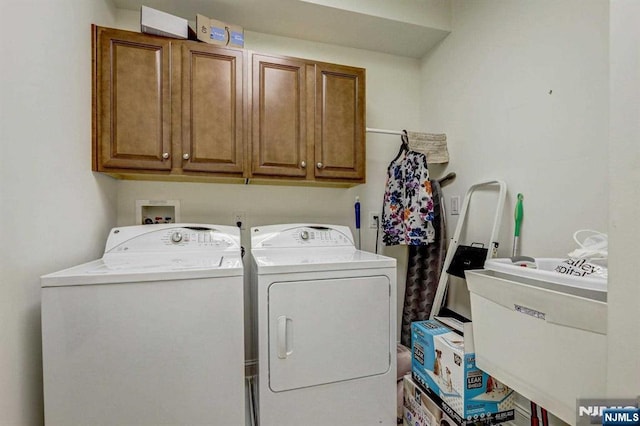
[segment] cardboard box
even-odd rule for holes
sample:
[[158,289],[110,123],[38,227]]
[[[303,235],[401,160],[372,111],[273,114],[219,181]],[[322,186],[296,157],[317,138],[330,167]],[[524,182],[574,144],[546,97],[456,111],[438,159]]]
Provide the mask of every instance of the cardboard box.
[[243,27],[236,25],[228,25],[229,37],[229,46],[237,47],[242,48],[244,47],[244,31]]
[[403,422],[404,426],[468,426],[472,425],[476,426],[491,425],[513,420],[515,417],[515,411],[514,409],[470,419],[464,419],[458,415],[445,403],[434,395],[429,391],[422,388],[414,381],[410,375],[406,375],[403,379]]
[[412,323],[412,374],[415,381],[445,403],[460,417],[467,420],[480,419],[492,414],[512,409],[515,402],[514,391],[476,367],[471,323],[458,323],[463,334],[458,333],[447,327],[441,322],[433,320]]
[[241,26],[231,25],[219,20],[212,19],[200,14],[197,14],[196,19],[196,29],[195,31],[197,40],[199,40],[211,44],[223,46],[244,47],[244,31]]
[[188,20],[145,6],[141,6],[141,13],[140,18],[141,32],[156,35],[181,39],[188,39]]

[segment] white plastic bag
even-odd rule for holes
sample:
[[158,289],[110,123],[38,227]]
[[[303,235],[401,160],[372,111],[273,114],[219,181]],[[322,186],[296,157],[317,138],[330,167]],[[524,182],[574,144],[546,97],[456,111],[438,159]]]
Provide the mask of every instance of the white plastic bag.
[[[574,240],[579,247],[567,255],[572,258],[595,260],[607,260],[608,256],[608,238],[607,234],[592,230],[583,229],[575,232],[573,236]],[[587,233],[589,234],[581,241],[578,237]]]
[[[568,254],[569,258],[559,263],[554,269],[554,271],[562,274],[580,277],[588,276],[599,277],[606,279],[608,276],[607,262],[608,258],[608,239],[607,234],[592,230],[584,229],[575,232],[573,236],[574,240],[579,247]],[[581,236],[585,237],[582,241],[578,238]]]

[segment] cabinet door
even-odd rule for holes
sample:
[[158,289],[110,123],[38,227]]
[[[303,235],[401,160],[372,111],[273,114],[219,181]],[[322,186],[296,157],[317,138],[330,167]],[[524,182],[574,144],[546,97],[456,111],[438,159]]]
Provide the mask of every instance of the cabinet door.
[[337,178],[365,181],[365,69],[328,64],[317,64],[316,69],[316,105],[315,128],[315,177],[320,178]]
[[97,63],[95,70],[96,75],[94,91],[96,108],[94,142],[94,169],[99,171],[113,169],[171,170],[170,150],[171,138],[170,54],[170,41],[164,38],[152,37],[136,33],[96,27],[97,45],[95,52]]
[[306,177],[306,78],[305,62],[292,59],[252,55],[252,174],[294,177]]
[[188,171],[234,173],[242,173],[243,169],[243,55],[241,51],[216,47],[203,44],[183,42],[182,47],[181,69],[182,77],[182,147],[181,158],[183,170]]

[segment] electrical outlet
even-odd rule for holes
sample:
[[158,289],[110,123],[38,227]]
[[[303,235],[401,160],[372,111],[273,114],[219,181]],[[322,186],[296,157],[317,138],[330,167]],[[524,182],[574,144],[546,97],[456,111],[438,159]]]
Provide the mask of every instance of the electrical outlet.
[[242,211],[236,211],[232,213],[232,222],[233,226],[237,226],[237,225],[239,221],[241,225],[240,228],[242,230],[244,230],[246,226],[246,212]]
[[[368,215],[369,224],[369,228],[372,229],[377,229],[378,225],[381,220],[381,216],[380,212],[370,211]],[[375,219],[377,216],[378,220]]]
[[450,204],[451,208],[451,215],[459,215],[460,213],[460,196],[455,195],[457,196],[451,196],[451,200]]

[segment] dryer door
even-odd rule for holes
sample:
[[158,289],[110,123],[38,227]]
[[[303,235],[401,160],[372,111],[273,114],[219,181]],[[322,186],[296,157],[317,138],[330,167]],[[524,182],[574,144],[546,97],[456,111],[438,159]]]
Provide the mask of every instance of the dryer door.
[[269,286],[269,386],[272,391],[277,392],[387,373],[390,367],[390,280],[385,276],[364,277],[284,282],[275,282]]

